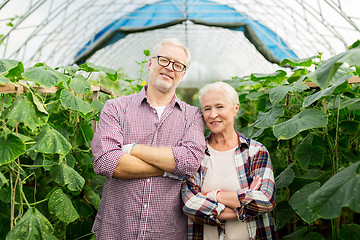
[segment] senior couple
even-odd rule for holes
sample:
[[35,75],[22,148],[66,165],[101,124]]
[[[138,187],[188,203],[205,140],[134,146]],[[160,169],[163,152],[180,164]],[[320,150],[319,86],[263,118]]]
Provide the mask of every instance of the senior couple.
[[[239,108],[238,94],[230,85],[220,82],[207,85],[200,90],[199,97],[203,113],[197,108],[180,101],[175,94],[175,88],[182,79],[190,62],[190,53],[182,43],[175,39],[165,39],[156,45],[148,62],[149,78],[148,84],[139,93],[107,101],[101,113],[99,125],[91,144],[94,158],[94,172],[106,177],[101,202],[92,230],[98,239],[167,239],[171,240],[182,239],[277,239],[274,227],[273,210],[275,203],[275,190],[273,173],[269,154],[265,146],[236,132],[234,128],[234,121]],[[204,120],[211,133],[205,140],[204,136]]]

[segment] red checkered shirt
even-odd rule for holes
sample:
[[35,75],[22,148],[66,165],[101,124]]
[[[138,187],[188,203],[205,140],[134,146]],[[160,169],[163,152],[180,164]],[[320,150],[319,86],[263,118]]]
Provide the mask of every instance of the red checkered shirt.
[[187,218],[182,212],[181,207],[180,190],[182,181],[162,176],[129,180],[112,178],[114,170],[123,154],[122,146],[127,144],[134,143],[156,146],[171,146],[173,151],[176,163],[173,175],[180,176],[193,176],[199,167],[205,151],[204,124],[201,111],[181,101],[175,95],[171,102],[165,109],[160,120],[155,109],[148,103],[145,93],[146,87],[139,93],[107,101],[101,113],[99,127],[95,133],[91,144],[94,158],[94,172],[106,177],[99,209],[92,230],[97,235],[97,239],[172,239],[186,239],[187,233]]

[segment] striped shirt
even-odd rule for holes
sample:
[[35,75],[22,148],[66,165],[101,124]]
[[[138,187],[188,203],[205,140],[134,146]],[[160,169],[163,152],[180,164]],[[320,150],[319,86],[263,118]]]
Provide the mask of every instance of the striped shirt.
[[145,92],[146,87],[139,93],[107,101],[101,113],[98,129],[95,133],[91,144],[94,158],[93,168],[96,173],[106,177],[99,209],[92,230],[97,235],[97,239],[172,239],[186,239],[187,227],[187,217],[182,213],[180,191],[182,182],[173,178],[163,176],[137,179],[125,179],[111,178],[114,170],[123,154],[122,146],[127,144],[134,143],[156,146],[171,146],[175,157],[176,165],[173,173],[177,176],[193,176],[199,167],[205,151],[204,124],[200,109],[191,106],[181,101],[175,96],[165,109],[159,120],[156,110],[148,103]]
[[[239,182],[241,188],[237,191],[241,207],[236,210],[239,220],[246,221],[249,232],[250,239],[277,239],[277,235],[275,231],[273,213],[273,209],[275,205],[275,186],[273,172],[269,154],[265,146],[258,142],[249,138],[245,138],[242,134],[238,133],[239,139],[239,146],[236,148],[234,161]],[[199,170],[193,177],[189,177],[183,184],[182,189],[183,211],[189,217],[188,222],[188,239],[203,240],[203,224],[208,224],[219,227],[219,236],[224,237],[224,225],[227,221],[221,221],[216,218],[225,207],[223,204],[215,202],[205,197],[201,192],[201,187],[204,182],[210,160],[210,155],[208,150],[206,150],[204,159]],[[249,190],[252,178],[258,174],[262,179],[262,184],[259,190],[255,191]],[[207,140],[211,137],[210,135]]]

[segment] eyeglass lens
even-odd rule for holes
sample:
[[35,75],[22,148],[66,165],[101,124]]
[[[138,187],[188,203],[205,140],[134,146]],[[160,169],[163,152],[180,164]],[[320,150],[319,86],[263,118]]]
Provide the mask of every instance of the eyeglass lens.
[[182,65],[184,64],[178,62],[174,62],[164,57],[160,56],[158,56],[158,61],[159,65],[164,66],[162,67],[167,67],[170,63],[174,63],[173,64],[172,66],[173,70],[180,72],[184,70],[185,69],[185,65]]

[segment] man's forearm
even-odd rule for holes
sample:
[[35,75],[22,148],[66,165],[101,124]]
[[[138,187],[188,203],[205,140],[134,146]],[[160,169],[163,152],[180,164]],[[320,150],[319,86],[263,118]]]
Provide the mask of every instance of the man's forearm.
[[172,173],[176,165],[173,152],[171,147],[157,147],[139,144],[137,144],[132,147],[131,152],[130,154],[142,160],[147,163],[165,171]]
[[164,174],[164,170],[161,170],[161,169],[143,161],[140,159],[134,156],[128,154],[124,154],[120,159],[117,166],[114,171],[113,176],[115,178],[132,179],[139,178],[143,178],[157,176],[161,176]]

